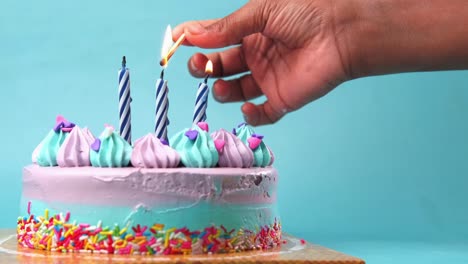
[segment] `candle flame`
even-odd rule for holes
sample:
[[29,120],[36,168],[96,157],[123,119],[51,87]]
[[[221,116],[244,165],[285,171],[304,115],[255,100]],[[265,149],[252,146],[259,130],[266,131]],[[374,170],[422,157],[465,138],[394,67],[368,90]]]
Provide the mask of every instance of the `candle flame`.
[[205,72],[207,75],[211,75],[213,72],[213,64],[211,60],[208,60],[207,64],[206,62]]
[[169,60],[174,54],[177,49],[182,43],[185,39],[185,33],[183,33],[179,38],[172,46],[167,54],[161,59],[160,64],[162,67],[166,66]]

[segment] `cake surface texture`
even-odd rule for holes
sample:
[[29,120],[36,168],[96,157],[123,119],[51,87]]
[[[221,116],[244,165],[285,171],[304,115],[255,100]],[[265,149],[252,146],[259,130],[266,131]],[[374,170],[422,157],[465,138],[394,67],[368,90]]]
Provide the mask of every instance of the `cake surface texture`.
[[254,133],[251,127],[243,123],[231,132],[220,130],[209,135],[207,123],[202,123],[178,133],[168,142],[149,134],[131,144],[124,140],[109,127],[96,139],[89,130],[78,127],[61,117],[33,153],[33,164],[23,168],[23,190],[21,198],[21,214],[17,222],[17,236],[19,244],[27,248],[64,252],[95,252],[113,254],[145,254],[154,255],[223,253],[272,248],[281,245],[281,226],[276,201],[278,174],[272,166],[274,155],[263,141],[263,136]]

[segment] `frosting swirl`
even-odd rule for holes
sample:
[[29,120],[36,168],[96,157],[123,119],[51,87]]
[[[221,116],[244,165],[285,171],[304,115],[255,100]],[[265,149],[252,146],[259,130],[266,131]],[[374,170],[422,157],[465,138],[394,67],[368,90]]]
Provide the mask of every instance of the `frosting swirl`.
[[60,167],[75,167],[90,166],[90,145],[94,142],[95,138],[88,129],[82,129],[76,125],[72,130],[59,149],[57,155],[57,162]]
[[264,167],[272,165],[274,159],[273,154],[263,141],[263,136],[256,134],[251,126],[246,124],[247,123],[242,123],[235,129],[233,131],[253,152],[254,158],[254,162],[253,167]]
[[[62,145],[68,134],[68,133],[62,131],[56,132],[53,130],[51,130],[38,146],[35,151],[37,153],[36,160],[37,164],[44,167],[51,166],[57,166],[57,154],[60,147]],[[34,157],[33,158],[34,163]]]
[[139,139],[134,143],[134,148],[131,157],[131,162],[134,167],[149,168],[170,168],[177,167],[180,162],[180,157],[178,153],[173,149],[165,144],[153,134],[149,134]]
[[97,138],[91,146],[90,157],[91,165],[95,167],[125,167],[129,165],[131,157],[132,149],[131,145],[116,133],[112,127],[106,127],[105,129],[98,139]]
[[220,167],[229,167],[244,168],[248,168],[253,166],[254,158],[252,150],[233,134],[223,129],[218,130],[211,135],[214,141],[219,154],[219,159],[218,163]]
[[180,155],[182,163],[187,167],[207,168],[216,166],[219,159],[218,151],[216,150],[213,139],[210,136],[207,131],[208,127],[206,123],[201,122],[192,129],[186,129],[178,133],[171,138],[172,146]]
[[32,159],[33,163],[36,163],[40,166],[57,166],[57,154],[59,149],[67,137],[69,133],[76,125],[66,120],[63,116],[59,115],[56,119],[56,123],[54,127],[40,143],[33,152]]

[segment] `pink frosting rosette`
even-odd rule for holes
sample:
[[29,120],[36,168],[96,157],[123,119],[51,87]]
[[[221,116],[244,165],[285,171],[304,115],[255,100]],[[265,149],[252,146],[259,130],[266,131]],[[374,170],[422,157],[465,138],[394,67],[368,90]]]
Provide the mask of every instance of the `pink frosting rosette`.
[[90,145],[94,142],[95,138],[90,131],[86,128],[83,129],[75,125],[71,131],[68,137],[64,141],[58,151],[57,156],[57,164],[61,167],[76,167],[91,166],[90,159]]
[[233,134],[223,129],[218,130],[211,135],[214,141],[219,154],[219,158],[218,165],[222,167],[249,168],[253,166],[254,158],[252,150],[237,137]]
[[134,167],[147,168],[173,168],[178,166],[180,162],[180,157],[178,153],[168,145],[166,141],[158,139],[154,134],[149,134],[139,139],[135,143],[131,158],[131,162]]

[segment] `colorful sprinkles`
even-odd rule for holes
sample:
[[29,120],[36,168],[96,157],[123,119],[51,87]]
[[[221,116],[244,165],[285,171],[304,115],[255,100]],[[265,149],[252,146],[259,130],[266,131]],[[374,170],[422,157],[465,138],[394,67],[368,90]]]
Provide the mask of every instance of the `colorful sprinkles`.
[[211,226],[202,230],[192,231],[186,228],[167,228],[162,224],[155,224],[151,227],[137,225],[132,227],[126,226],[122,228],[117,225],[110,227],[103,227],[101,221],[94,225],[83,223],[77,224],[76,221],[70,222],[70,213],[62,213],[49,217],[49,211],[45,209],[44,216],[35,216],[30,213],[30,203],[28,203],[28,217],[18,217],[17,228],[17,239],[19,244],[28,248],[59,252],[82,252],[112,254],[129,254],[152,255],[221,253],[228,253],[259,249],[268,249],[278,246],[283,243],[281,239],[281,225],[276,221],[270,226],[264,226],[255,232],[248,230],[228,230],[223,226]]

